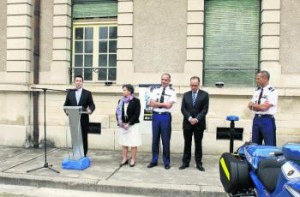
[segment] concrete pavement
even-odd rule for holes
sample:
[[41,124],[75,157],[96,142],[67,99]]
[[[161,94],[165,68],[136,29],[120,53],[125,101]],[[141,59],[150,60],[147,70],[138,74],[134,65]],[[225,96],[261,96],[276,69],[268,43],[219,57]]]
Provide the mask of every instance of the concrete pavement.
[[[120,196],[120,194],[112,193],[97,192],[87,191],[72,190],[64,189],[49,188],[43,187],[23,186],[13,185],[0,184],[0,197],[57,197],[55,196],[64,197],[81,197],[85,196],[90,197],[118,197]],[[123,197],[137,197],[137,195],[135,195],[121,194],[121,195]],[[146,196],[138,195],[138,197],[148,197]]]
[[86,191],[116,193],[123,194],[151,196],[226,196],[219,179],[219,175],[218,162],[219,156],[203,155],[203,164],[206,170],[205,172],[201,172],[195,168],[195,162],[191,162],[190,167],[184,170],[177,169],[181,164],[181,155],[177,154],[171,154],[171,169],[165,170],[160,158],[159,165],[148,170],[147,166],[151,158],[151,153],[138,153],[137,163],[135,167],[124,166],[118,167],[121,160],[121,152],[117,151],[89,150],[89,156],[92,160],[92,166],[83,171],[71,170],[66,170],[61,168],[61,163],[68,155],[70,150],[64,149],[52,148],[47,150],[47,163],[52,164],[53,169],[58,170],[59,174],[47,168],[41,169],[27,173],[27,171],[33,169],[44,166],[45,160],[44,149],[30,149],[2,146],[0,146],[1,150],[0,155],[0,183],[5,184],[20,185],[61,189],[68,189]]

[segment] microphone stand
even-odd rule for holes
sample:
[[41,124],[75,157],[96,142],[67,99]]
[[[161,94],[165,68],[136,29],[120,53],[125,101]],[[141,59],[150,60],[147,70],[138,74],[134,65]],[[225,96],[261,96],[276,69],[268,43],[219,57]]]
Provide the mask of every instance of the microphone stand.
[[59,90],[46,88],[42,88],[32,87],[32,89],[43,90],[44,100],[44,160],[45,158],[44,165],[41,167],[36,168],[26,171],[27,173],[41,169],[46,168],[53,171],[54,172],[58,173],[60,172],[52,168],[53,165],[49,165],[47,161],[47,145],[46,141],[47,139],[46,134],[47,136],[46,127],[46,94],[47,90],[56,91],[66,92],[63,90]]

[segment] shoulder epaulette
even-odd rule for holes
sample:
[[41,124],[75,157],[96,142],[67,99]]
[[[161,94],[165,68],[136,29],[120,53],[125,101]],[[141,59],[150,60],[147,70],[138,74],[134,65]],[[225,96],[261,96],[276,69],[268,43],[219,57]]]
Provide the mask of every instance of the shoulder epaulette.
[[276,89],[272,87],[271,87],[267,88],[272,92]]
[[150,86],[151,90],[158,89],[161,87],[159,86],[151,86],[151,88]]

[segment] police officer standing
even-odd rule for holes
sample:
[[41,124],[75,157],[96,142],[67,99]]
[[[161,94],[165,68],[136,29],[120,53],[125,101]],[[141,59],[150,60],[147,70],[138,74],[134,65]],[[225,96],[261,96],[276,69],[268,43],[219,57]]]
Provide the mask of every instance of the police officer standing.
[[276,90],[272,87],[269,84],[270,75],[268,71],[263,70],[258,73],[256,77],[256,81],[258,88],[256,89],[252,98],[247,107],[255,113],[253,122],[252,135],[252,142],[256,143],[261,145],[263,140],[265,145],[269,145],[276,146],[276,129],[275,120],[274,116],[277,110],[278,95]]
[[173,105],[176,101],[176,94],[174,89],[169,86],[171,79],[171,75],[168,73],[163,73],[161,77],[161,87],[153,89],[152,93],[150,97],[150,106],[153,107],[152,124],[152,159],[147,168],[151,168],[157,165],[159,154],[159,150],[160,136],[161,136],[163,148],[163,160],[165,169],[170,169],[170,147],[171,127],[171,123],[172,117],[170,112]]

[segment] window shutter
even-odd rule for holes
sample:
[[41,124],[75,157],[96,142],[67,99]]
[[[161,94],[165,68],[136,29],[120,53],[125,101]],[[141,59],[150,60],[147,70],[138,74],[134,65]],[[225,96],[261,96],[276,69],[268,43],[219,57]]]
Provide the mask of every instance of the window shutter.
[[205,28],[204,51],[204,85],[211,86],[215,84],[215,82],[220,81],[224,82],[226,86],[253,86],[255,83],[255,75],[259,67],[259,36],[260,4],[260,0],[205,0]]
[[90,18],[117,17],[117,0],[73,0],[73,19]]

